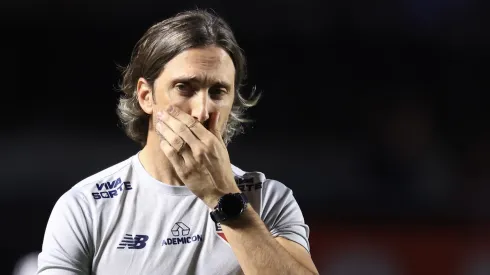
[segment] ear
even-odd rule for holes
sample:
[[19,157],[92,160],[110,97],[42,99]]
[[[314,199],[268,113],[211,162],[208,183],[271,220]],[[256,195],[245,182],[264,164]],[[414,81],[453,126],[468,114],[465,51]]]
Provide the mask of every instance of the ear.
[[137,95],[139,104],[143,111],[148,114],[151,115],[153,111],[153,98],[151,85],[143,78],[139,78],[137,84]]

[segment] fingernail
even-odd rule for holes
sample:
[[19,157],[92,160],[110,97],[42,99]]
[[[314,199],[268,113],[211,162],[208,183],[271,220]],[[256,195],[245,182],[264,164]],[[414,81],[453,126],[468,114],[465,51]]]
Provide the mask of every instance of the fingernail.
[[162,119],[163,115],[162,112],[158,111],[157,113],[157,117],[158,119]]

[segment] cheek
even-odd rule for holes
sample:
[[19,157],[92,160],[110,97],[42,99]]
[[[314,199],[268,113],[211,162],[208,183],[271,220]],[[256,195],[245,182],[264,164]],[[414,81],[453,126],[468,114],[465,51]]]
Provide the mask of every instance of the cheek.
[[227,95],[224,99],[217,102],[217,106],[219,109],[221,113],[226,113],[227,115],[230,113],[233,106],[234,100],[234,96],[232,95],[228,96]]
[[231,112],[232,106],[232,102],[220,101],[222,102],[216,103],[216,108],[220,113],[220,122],[225,122],[228,118]]
[[177,107],[184,112],[188,114],[191,114],[192,109],[191,104],[189,104],[188,100],[182,99],[178,100],[174,100],[169,103],[169,105],[175,106]]
[[160,109],[164,109],[171,105],[174,106],[178,107],[180,109],[185,112],[189,112],[190,108],[189,99],[181,96],[174,95],[171,93],[164,92],[161,96],[156,99],[157,103],[155,107],[160,110]]

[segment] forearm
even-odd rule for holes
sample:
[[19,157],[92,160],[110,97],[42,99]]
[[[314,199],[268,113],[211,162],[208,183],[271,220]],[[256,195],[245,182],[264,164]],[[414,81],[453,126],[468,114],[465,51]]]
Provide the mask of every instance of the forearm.
[[241,267],[245,274],[282,274],[315,274],[302,265],[291,256],[285,248],[274,239],[257,213],[249,205],[243,214],[236,220],[222,223],[222,229],[236,256]]

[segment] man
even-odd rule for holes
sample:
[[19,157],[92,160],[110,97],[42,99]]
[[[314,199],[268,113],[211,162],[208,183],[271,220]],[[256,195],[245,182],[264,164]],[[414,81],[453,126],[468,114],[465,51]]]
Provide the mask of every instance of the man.
[[245,75],[245,59],[229,27],[221,18],[204,11],[188,11],[152,26],[137,43],[129,65],[124,70],[122,89],[124,94],[118,107],[118,113],[128,136],[142,145],[143,149],[136,155],[80,182],[58,200],[49,219],[38,263],[38,274],[278,274],[318,274],[309,253],[308,228],[290,189],[258,172],[245,172],[230,164],[226,145],[240,129],[245,108],[255,105],[257,100],[247,100],[240,95],[240,88]]

